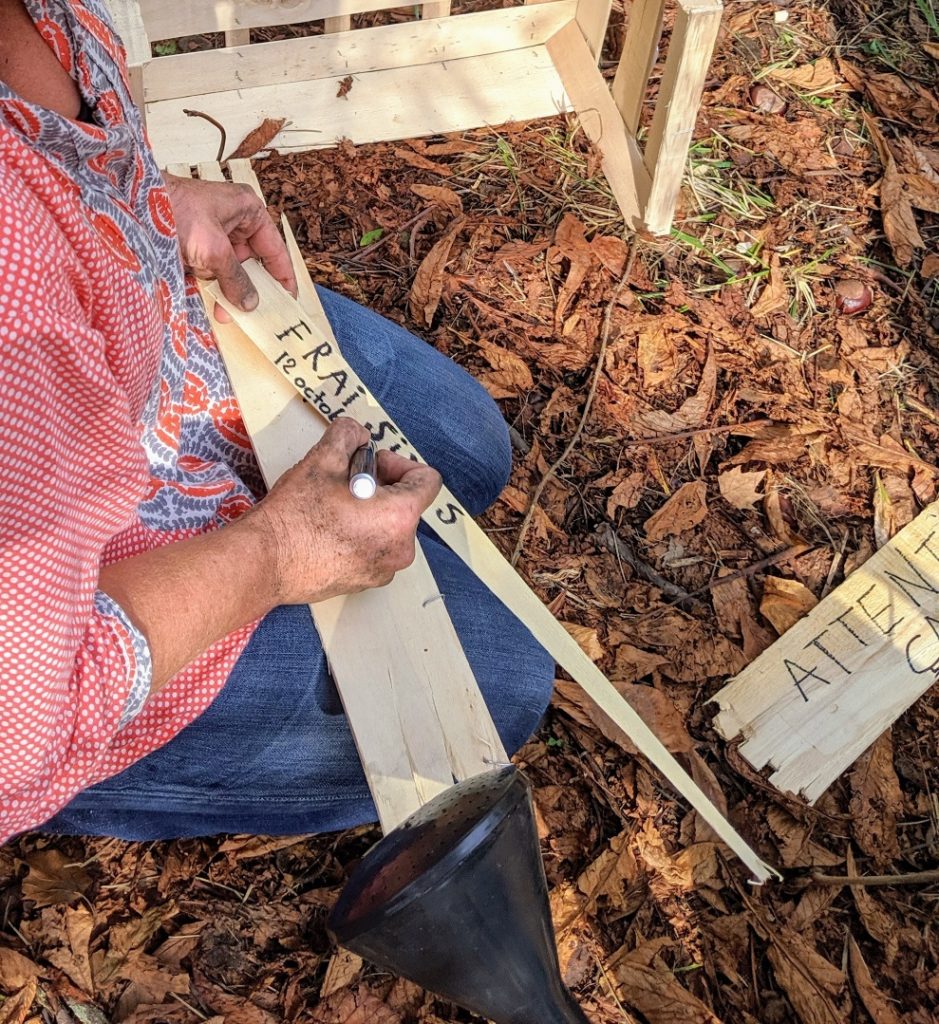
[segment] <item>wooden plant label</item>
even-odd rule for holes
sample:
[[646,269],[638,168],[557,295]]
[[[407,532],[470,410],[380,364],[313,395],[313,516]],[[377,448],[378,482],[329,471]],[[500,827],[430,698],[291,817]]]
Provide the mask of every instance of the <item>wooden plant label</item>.
[[[579,683],[593,702],[627,733],[641,752],[656,767],[749,868],[757,880],[764,881],[776,873],[755,854],[637,714],[530,589],[447,488],[442,488],[435,503],[423,514],[424,521],[521,620],[558,663]],[[347,414],[366,426],[379,446],[419,460],[416,450],[345,361],[334,341],[326,337],[309,313],[254,260],[243,264],[259,294],[259,306],[249,314],[227,302],[216,285],[207,288],[297,392],[328,421]]]
[[769,764],[775,770],[769,780],[780,789],[801,794],[812,803],[886,729],[939,678],[939,505],[936,501],[720,691],[714,699],[721,708],[714,725],[727,740],[742,734],[741,754],[758,770]]

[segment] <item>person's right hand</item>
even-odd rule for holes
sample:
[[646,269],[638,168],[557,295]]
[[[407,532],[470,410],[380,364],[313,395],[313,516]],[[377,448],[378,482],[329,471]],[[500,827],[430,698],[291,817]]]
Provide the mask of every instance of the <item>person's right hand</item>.
[[349,418],[338,418],[327,429],[322,438],[299,463],[281,477],[269,493],[244,519],[264,530],[269,542],[279,604],[309,603],[386,584],[414,559],[416,530],[422,512],[431,504],[441,487],[441,476],[432,468],[386,451],[380,451],[377,463],[379,487],[373,498],[362,500],[349,492],[349,462],[354,451],[369,441],[369,431]]

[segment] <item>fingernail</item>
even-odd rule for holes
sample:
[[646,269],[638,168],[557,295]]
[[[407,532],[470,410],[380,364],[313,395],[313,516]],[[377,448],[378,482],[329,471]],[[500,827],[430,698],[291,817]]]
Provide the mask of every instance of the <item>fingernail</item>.
[[242,309],[245,311],[252,311],[257,307],[259,299],[257,292],[251,292],[245,296],[242,302]]

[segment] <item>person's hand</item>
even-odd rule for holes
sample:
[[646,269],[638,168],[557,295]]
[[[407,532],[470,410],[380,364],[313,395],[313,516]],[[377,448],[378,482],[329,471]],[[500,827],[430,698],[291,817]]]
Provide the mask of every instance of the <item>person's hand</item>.
[[[176,222],[184,266],[199,279],[218,281],[221,291],[230,302],[247,311],[257,307],[258,297],[241,263],[250,257],[259,259],[271,275],[296,297],[296,281],[285,245],[264,204],[248,185],[192,179],[163,174]],[[220,321],[229,322],[231,317],[217,305],[215,315]]]
[[321,439],[300,462],[280,478],[269,494],[242,520],[262,529],[269,540],[279,604],[309,603],[390,583],[395,573],[411,564],[415,551],[415,533],[422,512],[431,504],[441,487],[441,478],[434,469],[386,451],[379,452],[377,467],[379,486],[375,496],[365,500],[354,497],[349,490],[349,462],[356,449],[370,440],[368,430],[347,417],[334,420]]

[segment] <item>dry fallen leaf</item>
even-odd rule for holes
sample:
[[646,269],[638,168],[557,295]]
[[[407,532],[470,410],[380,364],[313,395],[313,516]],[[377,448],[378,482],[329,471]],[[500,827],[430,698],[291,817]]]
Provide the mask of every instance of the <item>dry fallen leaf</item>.
[[25,987],[30,979],[42,974],[40,968],[28,958],[6,946],[0,946],[0,989],[8,995]]
[[756,318],[762,318],[779,311],[785,310],[789,304],[789,296],[784,277],[781,269],[779,256],[774,253],[771,257],[767,283],[759,297],[751,308],[752,315]]
[[330,959],[318,998],[324,999],[343,988],[349,987],[358,977],[362,969],[364,961],[357,955],[348,950],[341,948]]
[[803,1024],[847,1024],[847,1019],[835,1001],[835,997],[840,996],[845,988],[845,975],[826,959],[803,937],[786,926],[782,926],[770,933],[770,944],[767,955],[778,983],[784,991]]
[[760,612],[773,626],[780,636],[809,612],[818,602],[813,593],[800,581],[773,576],[767,576],[764,580],[763,596],[760,605]]
[[785,83],[797,91],[817,95],[835,90],[843,84],[831,60],[827,58],[821,58],[813,64],[806,64],[793,68],[780,68],[772,70],[768,76],[774,80]]
[[591,627],[569,622],[560,623],[575,640],[587,656],[596,662],[602,658],[605,653],[596,629]]
[[764,497],[762,488],[767,474],[765,469],[751,472],[744,471],[739,465],[719,474],[718,479],[719,490],[722,497],[735,508],[743,510],[750,509]]
[[651,1024],[723,1024],[705,1005],[682,986],[671,971],[625,961],[612,971],[619,985],[618,995],[623,1004],[636,1010]]
[[884,868],[901,856],[897,832],[898,815],[902,813],[903,795],[894,763],[892,731],[889,727],[854,764],[849,775],[852,796],[849,807],[851,815],[853,835],[859,847],[877,865]]
[[455,240],[463,224],[463,219],[459,218],[451,224],[447,231],[432,247],[422,261],[413,280],[409,296],[409,302],[411,313],[415,320],[427,327],[431,325],[443,291],[445,269]]
[[534,383],[530,369],[523,359],[515,353],[494,343],[479,338],[477,344],[481,352],[493,370],[480,374],[478,378],[494,398],[517,397],[520,392],[528,392],[533,388]]
[[685,484],[674,493],[662,507],[645,522],[644,531],[649,540],[654,541],[695,527],[706,518],[708,511],[706,497],[707,488],[704,480],[696,480]]
[[346,75],[340,82],[336,95],[337,98],[346,98],[351,90],[354,80],[352,75]]
[[675,336],[660,325],[654,324],[648,329],[639,332],[637,359],[642,376],[643,388],[647,390],[656,388],[673,380],[678,367],[678,362]]
[[453,190],[448,187],[422,184],[415,184],[410,187],[411,192],[442,209],[454,217],[459,217],[463,212],[463,204],[459,195]]
[[696,393],[689,398],[673,413],[650,409],[637,413],[634,419],[638,427],[656,434],[668,434],[701,427],[714,402],[717,378],[717,362],[712,348],[708,352]]
[[36,995],[37,989],[37,979],[34,977],[29,979],[25,986],[9,998],[0,1002],[0,1024],[23,1024],[26,1020]]
[[249,132],[227,159],[238,159],[249,158],[261,151],[270,147],[273,140],[286,124],[286,119],[265,118],[258,127]]
[[73,863],[61,852],[52,848],[32,853],[28,859],[29,871],[22,884],[24,898],[34,901],[37,908],[48,906],[73,903],[81,897],[91,884],[91,879],[80,865]]
[[901,1016],[876,985],[859,947],[853,936],[849,934],[847,939],[848,947],[848,963],[852,981],[859,997],[874,1024],[901,1024]]
[[641,471],[635,471],[619,482],[614,488],[607,500],[606,511],[608,519],[613,520],[617,509],[631,510],[640,502],[646,479],[646,474]]

